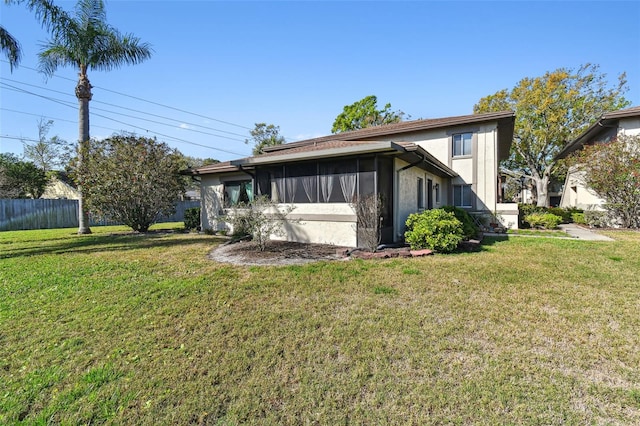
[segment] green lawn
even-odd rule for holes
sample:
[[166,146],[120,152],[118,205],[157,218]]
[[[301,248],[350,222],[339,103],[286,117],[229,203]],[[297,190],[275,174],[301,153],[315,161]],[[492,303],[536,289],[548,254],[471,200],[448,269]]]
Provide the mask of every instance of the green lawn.
[[104,227],[87,236],[74,235],[75,229],[0,233],[0,424],[218,424],[329,424],[640,424],[640,233],[614,232],[615,243],[543,238],[488,240],[482,252],[407,259],[315,263],[306,266],[244,267],[214,263],[205,256],[221,240],[214,236],[181,233],[136,235],[118,233],[124,228]]

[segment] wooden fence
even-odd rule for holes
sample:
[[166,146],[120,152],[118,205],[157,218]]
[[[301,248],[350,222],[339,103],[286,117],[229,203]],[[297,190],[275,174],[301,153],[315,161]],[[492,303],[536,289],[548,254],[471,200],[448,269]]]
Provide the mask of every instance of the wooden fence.
[[[62,199],[0,199],[0,231],[61,228],[69,228],[78,227],[78,201]],[[176,205],[176,211],[173,215],[160,217],[157,223],[170,222],[180,222],[184,220],[184,214],[186,209],[194,207],[200,207],[200,201],[178,201]],[[91,219],[90,226],[103,225],[114,225],[119,223],[108,221]]]

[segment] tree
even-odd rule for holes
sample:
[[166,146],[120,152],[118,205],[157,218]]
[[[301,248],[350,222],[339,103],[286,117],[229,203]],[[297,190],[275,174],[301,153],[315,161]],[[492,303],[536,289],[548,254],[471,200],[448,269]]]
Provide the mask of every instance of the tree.
[[253,143],[254,147],[252,153],[256,155],[262,154],[265,147],[284,144],[285,142],[285,138],[279,134],[280,127],[272,124],[260,123],[255,123],[255,128],[250,131],[251,139],[246,139],[245,144]]
[[[37,18],[40,19],[45,27],[50,22],[58,17],[60,9],[55,6],[50,0],[5,0],[6,4],[17,3],[26,3],[28,8],[35,12]],[[21,47],[19,41],[12,36],[6,28],[0,25],[0,47],[2,51],[8,59],[11,72],[17,66],[21,60],[22,54]]]
[[344,107],[342,112],[336,118],[333,124],[331,132],[334,133],[356,130],[369,127],[401,122],[405,113],[401,111],[391,111],[391,104],[387,103],[383,109],[378,110],[377,101],[377,97],[372,94],[355,103]]
[[38,123],[38,141],[31,143],[23,140],[24,150],[24,157],[32,162],[47,174],[50,171],[60,168],[68,163],[70,159],[71,145],[57,136],[47,138],[49,131],[53,124],[53,120],[46,120],[41,117]]
[[481,99],[474,107],[474,113],[494,112],[508,110],[515,110],[516,118],[514,136],[510,157],[506,166],[526,174],[535,184],[538,206],[549,206],[548,185],[551,177],[559,165],[556,156],[568,141],[574,138],[606,112],[620,109],[630,104],[622,95],[627,90],[625,73],[619,75],[617,84],[608,87],[605,74],[600,73],[597,65],[587,64],[576,70],[560,68],[552,72],[547,72],[541,77],[521,79],[511,91],[504,89]]
[[0,154],[0,198],[39,198],[44,192],[47,182],[46,174],[34,164],[35,163],[19,160],[15,155],[8,153]]
[[605,200],[605,208],[621,221],[623,227],[630,228],[640,228],[640,135],[635,136],[621,135],[607,143],[600,143],[586,147],[574,156],[575,167],[577,171],[582,172],[584,183],[590,188],[601,198]]
[[[122,34],[116,29],[107,24],[105,7],[102,0],[79,0],[76,6],[74,17],[60,9],[55,9],[57,13],[48,15],[50,18],[46,25],[51,33],[51,39],[45,43],[39,55],[40,70],[50,77],[61,66],[71,66],[79,70],[79,78],[75,90],[79,105],[79,153],[76,166],[82,167],[84,153],[88,152],[87,146],[90,140],[89,127],[89,102],[92,98],[91,85],[88,78],[88,69],[109,71],[125,64],[137,64],[149,58],[152,52],[150,46],[130,34]],[[79,185],[80,196],[79,203],[79,234],[86,234],[91,232],[89,228],[87,210],[84,205],[83,187]]]
[[179,173],[185,166],[182,155],[176,150],[156,140],[132,135],[116,135],[101,141],[92,140],[83,146],[87,151],[82,153],[84,160],[75,172],[75,178],[84,189],[84,195],[88,209],[97,215],[117,220],[139,232],[145,232],[157,219],[160,214],[172,214],[179,196],[184,192],[184,181]]
[[21,59],[21,49],[18,40],[13,37],[4,27],[0,26],[0,47],[2,51],[6,56],[9,62],[10,70],[13,71],[13,68],[17,66]]

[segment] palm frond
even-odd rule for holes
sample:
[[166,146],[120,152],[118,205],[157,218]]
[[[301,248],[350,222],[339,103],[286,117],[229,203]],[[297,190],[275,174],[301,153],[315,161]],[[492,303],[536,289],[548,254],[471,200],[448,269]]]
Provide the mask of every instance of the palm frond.
[[9,61],[10,69],[12,72],[14,67],[18,65],[22,57],[20,45],[17,39],[14,38],[4,27],[0,26],[0,46],[1,50],[5,53]]

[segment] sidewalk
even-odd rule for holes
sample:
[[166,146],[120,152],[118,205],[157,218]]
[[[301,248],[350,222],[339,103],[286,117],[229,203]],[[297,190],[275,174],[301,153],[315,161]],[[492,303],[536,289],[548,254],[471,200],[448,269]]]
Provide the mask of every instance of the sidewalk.
[[599,234],[588,229],[583,227],[578,226],[574,224],[562,224],[558,226],[570,236],[581,240],[596,241],[614,241],[612,238]]

